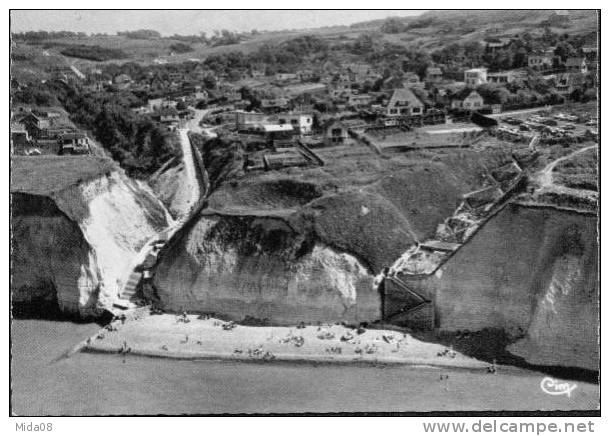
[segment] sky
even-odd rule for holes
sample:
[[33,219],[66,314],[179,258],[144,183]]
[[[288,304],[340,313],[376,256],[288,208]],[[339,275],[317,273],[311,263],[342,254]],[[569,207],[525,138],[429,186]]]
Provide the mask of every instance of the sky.
[[410,16],[422,14],[422,10],[254,10],[210,10],[206,11],[188,10],[96,10],[12,10],[11,15],[11,32],[19,32],[33,30],[44,30],[51,31],[66,30],[78,32],[115,34],[117,31],[143,29],[151,29],[159,31],[164,36],[175,34],[187,35],[196,34],[202,31],[211,34],[214,30],[227,29],[233,31],[302,29],[307,28],[337,25],[347,25],[357,22],[383,18],[391,16]]

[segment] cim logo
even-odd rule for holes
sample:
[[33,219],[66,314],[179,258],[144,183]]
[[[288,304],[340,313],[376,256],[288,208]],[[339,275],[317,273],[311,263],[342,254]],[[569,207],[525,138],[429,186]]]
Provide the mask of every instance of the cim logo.
[[565,395],[569,397],[571,396],[571,392],[578,386],[574,383],[562,382],[557,380],[550,377],[546,377],[541,380],[540,387],[542,391],[550,395]]

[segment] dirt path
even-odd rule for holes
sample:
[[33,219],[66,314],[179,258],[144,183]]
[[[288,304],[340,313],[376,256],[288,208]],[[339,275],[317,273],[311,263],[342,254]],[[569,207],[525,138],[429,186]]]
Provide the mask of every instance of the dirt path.
[[587,147],[581,148],[565,156],[559,158],[550,163],[543,169],[539,172],[537,179],[539,183],[541,188],[546,189],[550,188],[555,189],[561,189],[559,190],[567,189],[577,191],[581,191],[581,190],[563,187],[555,184],[553,180],[553,172],[556,166],[560,163],[567,160],[571,159],[577,155],[585,152],[591,149],[598,147],[598,145],[597,144]]
[[536,113],[542,111],[549,110],[553,107],[551,106],[541,106],[543,107],[538,107],[534,108],[518,110],[496,114],[492,114],[488,115],[489,117],[494,118],[503,118],[501,117],[520,115],[532,113]]

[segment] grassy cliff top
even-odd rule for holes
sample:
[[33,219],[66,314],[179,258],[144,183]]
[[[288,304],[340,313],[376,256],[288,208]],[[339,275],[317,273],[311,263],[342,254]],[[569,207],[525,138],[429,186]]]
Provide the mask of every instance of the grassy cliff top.
[[117,169],[116,163],[109,159],[95,156],[49,156],[32,157],[20,156],[13,156],[11,162],[11,173],[10,188],[11,192],[18,192],[39,195],[47,195],[95,178],[103,174],[108,173]]
[[341,145],[314,149],[324,161],[324,166],[290,167],[275,170],[243,172],[243,157],[227,145],[218,141],[201,144],[213,191],[208,198],[208,208],[221,214],[275,217],[279,215],[287,216],[292,228],[303,234],[316,236],[319,240],[332,247],[355,255],[375,273],[390,264],[414,242],[433,237],[439,224],[452,214],[461,201],[462,195],[485,185],[487,170],[500,167],[510,161],[510,151],[503,148],[493,148],[480,151],[471,149],[424,151],[378,154],[363,144]]

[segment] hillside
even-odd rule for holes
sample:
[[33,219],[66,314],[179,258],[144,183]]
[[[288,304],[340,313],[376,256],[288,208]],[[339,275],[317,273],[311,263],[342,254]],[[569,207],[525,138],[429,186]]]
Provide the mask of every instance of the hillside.
[[[314,35],[339,45],[355,39],[364,34],[377,34],[383,41],[414,48],[437,49],[448,43],[482,40],[489,37],[506,37],[523,33],[540,34],[548,27],[552,32],[574,34],[588,34],[598,27],[598,17],[596,11],[584,10],[555,11],[551,10],[436,10],[423,13],[417,17],[391,17],[387,19],[356,23],[352,25],[309,29],[263,32],[246,36],[239,43],[215,46],[201,43],[188,43],[192,50],[181,53],[173,49],[180,41],[170,37],[141,39],[132,39],[122,35],[86,36],[55,38],[36,44],[31,44],[20,41],[13,41],[13,71],[21,74],[37,72],[36,66],[44,67],[58,62],[85,67],[92,64],[136,62],[146,64],[159,60],[176,63],[194,59],[202,60],[211,55],[239,51],[247,55],[266,45],[277,45],[289,39],[304,35]],[[98,61],[63,55],[66,49],[74,50],[81,46],[94,46],[104,51],[101,57],[110,56],[105,60]],[[113,57],[112,50],[117,52]]]
[[373,31],[382,33],[385,41],[414,48],[437,49],[447,44],[482,40],[495,37],[510,37],[527,32],[533,35],[542,34],[546,28],[556,33],[577,34],[589,34],[594,29],[598,29],[598,17],[596,11],[584,10],[555,11],[551,10],[433,10],[416,17],[403,17],[359,23],[351,27],[364,33]]

